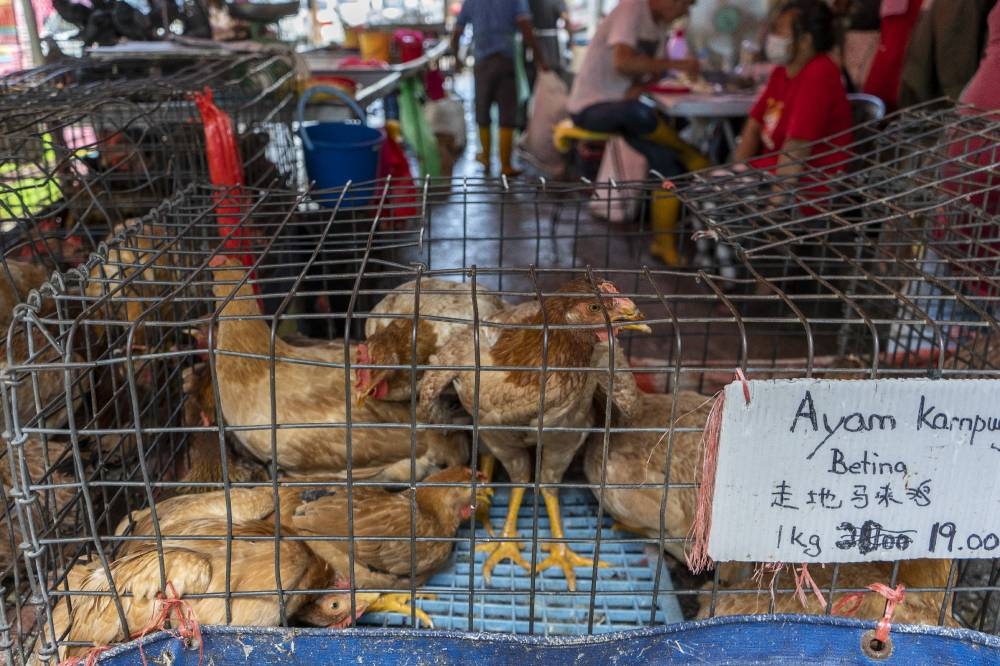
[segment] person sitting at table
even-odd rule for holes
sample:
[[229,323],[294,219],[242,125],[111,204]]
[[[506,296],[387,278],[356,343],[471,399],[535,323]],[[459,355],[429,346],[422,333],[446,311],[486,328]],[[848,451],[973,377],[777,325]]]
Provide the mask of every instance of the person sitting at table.
[[[833,12],[822,0],[794,0],[783,7],[772,26],[772,43],[785,45],[785,64],[776,67],[751,110],[734,155],[736,162],[750,161],[751,166],[775,170],[781,176],[792,176],[804,170],[806,164],[814,168],[832,169],[845,165],[848,157],[845,151],[835,150],[835,146],[847,147],[851,142],[852,115],[840,69],[828,54],[836,43]],[[829,145],[810,145],[829,136]],[[782,150],[781,155],[755,156]]]
[[[665,177],[707,167],[708,161],[680,138],[659,112],[639,99],[644,86],[674,70],[694,77],[701,71],[695,58],[673,60],[662,56],[671,23],[687,13],[694,0],[622,0],[599,24],[573,83],[566,108],[575,126],[594,132],[618,134],[649,161],[649,167]],[[678,211],[677,200],[653,197],[652,211],[653,231],[662,232],[653,243],[652,253],[670,264],[677,264],[679,259],[669,234],[675,224]]]
[[684,168],[678,152],[690,147],[680,141],[675,132],[655,109],[639,100],[640,93],[645,85],[666,75],[672,70],[683,72],[693,77],[699,73],[699,64],[695,58],[676,60],[658,56],[663,52],[671,23],[687,13],[694,0],[621,0],[617,6],[600,22],[573,83],[567,103],[567,109],[575,125],[590,131],[622,135],[626,142],[647,158],[651,167],[665,176],[680,174]]

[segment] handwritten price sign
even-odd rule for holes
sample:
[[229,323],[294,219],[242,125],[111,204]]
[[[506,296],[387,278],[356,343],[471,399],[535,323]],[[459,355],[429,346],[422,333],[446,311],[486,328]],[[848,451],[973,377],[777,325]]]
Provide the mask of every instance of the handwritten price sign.
[[1000,380],[883,380],[846,381],[804,380],[749,381],[751,400],[747,405],[740,382],[728,385],[722,421],[708,554],[717,561],[851,562],[924,558],[1000,557],[1000,421]]

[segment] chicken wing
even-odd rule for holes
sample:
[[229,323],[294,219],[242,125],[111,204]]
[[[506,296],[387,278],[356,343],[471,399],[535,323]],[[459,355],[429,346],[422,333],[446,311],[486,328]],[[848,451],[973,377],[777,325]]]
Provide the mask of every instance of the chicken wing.
[[[347,468],[349,451],[356,479],[366,476],[384,480],[409,480],[413,445],[411,411],[406,405],[376,401],[349,410],[345,370],[330,365],[357,362],[356,349],[333,343],[321,347],[291,346],[279,338],[274,341],[274,387],[275,413],[272,421],[271,360],[271,329],[260,317],[257,301],[248,285],[236,288],[225,282],[240,282],[246,270],[232,259],[215,257],[215,295],[223,305],[218,326],[218,340],[212,355],[215,361],[222,412],[229,427],[253,427],[234,431],[236,438],[254,456],[265,463],[271,461],[273,432],[278,467],[295,475],[342,473]],[[418,479],[435,468],[464,464],[467,459],[467,439],[464,434],[421,429],[415,433]]]
[[[419,293],[416,281],[409,281],[396,288],[386,296],[370,311],[370,315],[365,324],[366,342],[358,345],[358,362],[365,364],[390,365],[422,365],[453,335],[470,327],[477,316],[481,319],[487,318],[508,305],[500,298],[479,287],[474,304],[471,284],[435,278],[424,278],[419,281]],[[376,368],[356,370],[355,394],[360,401],[370,397],[384,400],[409,401],[411,394],[411,372],[405,369]],[[416,357],[413,353],[413,322],[416,318]],[[413,316],[419,308],[419,317]]]

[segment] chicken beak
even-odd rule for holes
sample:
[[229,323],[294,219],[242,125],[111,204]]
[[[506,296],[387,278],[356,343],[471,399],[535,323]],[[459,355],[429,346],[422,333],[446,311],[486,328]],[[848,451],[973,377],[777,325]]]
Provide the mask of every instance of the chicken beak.
[[361,407],[366,403],[368,399],[376,393],[379,384],[372,383],[366,391],[355,390],[356,395],[355,402],[357,408]]
[[631,330],[651,334],[652,330],[647,324],[639,323],[646,318],[633,303],[619,308],[614,319],[615,322],[624,321],[634,323],[629,323],[620,327],[620,330]]

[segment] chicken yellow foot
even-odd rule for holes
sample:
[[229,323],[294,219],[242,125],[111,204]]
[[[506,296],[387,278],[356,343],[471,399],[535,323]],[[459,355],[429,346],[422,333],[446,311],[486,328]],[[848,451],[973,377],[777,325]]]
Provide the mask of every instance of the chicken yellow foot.
[[436,599],[438,595],[426,593],[419,593],[412,595],[405,593],[392,593],[382,595],[365,609],[366,613],[378,612],[402,614],[408,618],[412,616],[416,617],[418,628],[421,622],[427,628],[434,628],[433,622],[426,612],[418,608],[414,610],[412,606],[413,598],[426,599]]
[[[489,512],[492,502],[493,490],[490,488],[479,488],[476,497],[476,509],[475,514],[476,518],[483,526],[485,530],[490,537],[496,536],[495,532],[490,521]],[[496,459],[490,453],[482,452],[479,456],[479,470],[487,482],[492,480]]]
[[514,540],[519,536],[516,530],[517,515],[523,500],[525,488],[515,488],[511,490],[510,505],[503,529],[499,538],[504,540],[477,545],[476,551],[490,553],[483,565],[482,574],[486,583],[490,585],[493,568],[503,560],[509,559],[527,571],[531,572],[531,567],[521,554],[522,544]]
[[[563,570],[569,591],[576,591],[576,574],[573,567],[592,567],[594,562],[590,559],[578,555],[564,543],[542,544],[542,550],[549,553],[547,557],[537,565],[536,572],[540,572],[553,566],[558,566]],[[542,491],[550,521],[550,529],[553,539],[560,539],[565,538],[561,521],[561,514],[557,491],[553,489],[543,489]],[[598,567],[609,567],[606,562],[598,562]]]

